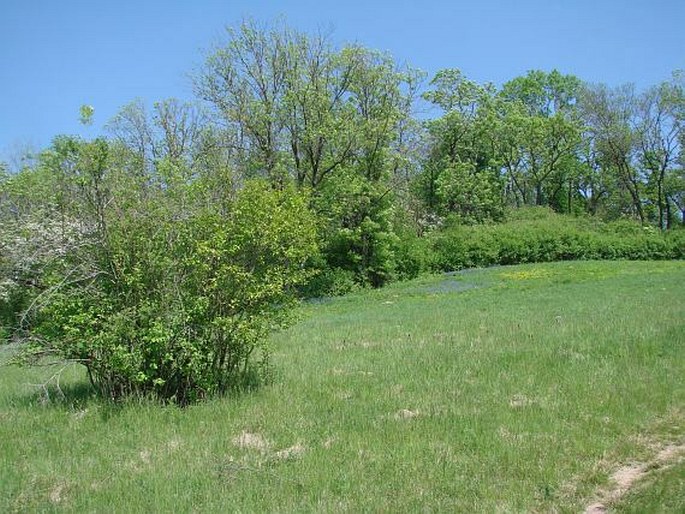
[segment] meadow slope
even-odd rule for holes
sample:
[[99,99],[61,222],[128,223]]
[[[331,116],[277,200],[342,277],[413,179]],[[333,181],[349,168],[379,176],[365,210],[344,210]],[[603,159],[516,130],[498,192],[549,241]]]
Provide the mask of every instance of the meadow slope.
[[[0,368],[0,511],[224,512],[229,511],[457,511],[466,512],[582,510],[612,484],[611,473],[632,462],[649,462],[662,447],[685,443],[685,262],[572,262],[492,268],[423,279],[302,306],[300,323],[273,336],[274,383],[258,390],[187,407],[160,407],[145,401],[114,405],[92,397],[81,369],[70,367],[59,375],[63,399],[53,385],[47,402],[38,387],[61,368]],[[669,469],[666,486],[655,479],[633,503],[683,508],[683,499],[663,499],[682,484],[683,466]]]

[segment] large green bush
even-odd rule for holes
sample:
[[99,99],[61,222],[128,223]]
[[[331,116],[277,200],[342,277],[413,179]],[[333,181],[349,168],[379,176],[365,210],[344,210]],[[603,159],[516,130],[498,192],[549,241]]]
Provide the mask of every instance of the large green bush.
[[669,231],[666,235],[666,239],[671,249],[672,253],[672,257],[677,259],[681,259],[685,258],[685,228],[680,228]]
[[30,314],[32,322],[23,358],[38,358],[50,355],[84,364],[92,382],[102,394],[114,399],[139,393],[182,404],[214,394],[268,372],[270,350],[266,343],[268,333],[289,321],[295,288],[309,276],[303,265],[316,251],[316,225],[306,196],[290,188],[277,191],[261,181],[248,182],[222,199],[200,179],[189,182],[167,180],[161,187],[133,188],[132,184],[116,189],[127,178],[109,167],[107,146],[84,142],[79,152],[82,175],[75,191],[81,222],[79,236],[50,268],[43,268],[43,285]]
[[629,259],[638,260],[683,258],[684,237],[678,229],[667,233],[629,221],[605,223],[586,217],[575,217],[556,214],[545,208],[523,208],[513,212],[506,223],[474,226],[451,225],[431,236],[437,270],[450,270],[499,264],[504,265],[532,262],[542,262],[577,259]]
[[[337,175],[331,177],[317,192],[312,202],[319,217],[322,239],[322,253],[325,259],[324,270],[339,270],[332,277],[328,271],[324,272],[337,283],[343,278],[353,276],[356,283],[362,286],[380,287],[394,278],[396,265],[395,246],[398,240],[392,221],[393,211],[389,190],[351,170],[343,170]],[[326,295],[325,289],[320,291]]]

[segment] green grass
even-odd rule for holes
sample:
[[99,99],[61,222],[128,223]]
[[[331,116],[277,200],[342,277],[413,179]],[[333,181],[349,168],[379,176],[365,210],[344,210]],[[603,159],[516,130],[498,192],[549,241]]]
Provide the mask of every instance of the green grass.
[[[2,368],[0,374],[0,512],[41,510],[145,512],[172,511],[222,512],[229,511],[457,511],[461,512],[580,511],[621,463],[651,458],[655,442],[682,442],[685,438],[685,262],[571,262],[474,270],[447,277],[432,277],[304,306],[300,324],[274,336],[275,383],[258,391],[184,408],[160,407],[141,401],[114,406],[91,397],[79,368],[65,370],[60,383],[67,398],[43,405],[33,383],[43,382],[55,370]],[[241,437],[254,439],[261,447],[241,447]],[[663,491],[683,491],[667,483]],[[660,501],[657,486],[650,504]]]
[[619,513],[631,514],[652,513],[680,513],[685,512],[685,462],[664,470],[650,474],[617,504],[612,508]]

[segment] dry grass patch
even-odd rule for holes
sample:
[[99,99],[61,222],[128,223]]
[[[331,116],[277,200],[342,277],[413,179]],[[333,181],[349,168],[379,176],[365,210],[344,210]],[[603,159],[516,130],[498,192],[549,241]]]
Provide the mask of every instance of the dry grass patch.
[[412,419],[417,417],[421,414],[419,410],[402,409],[398,411],[393,416],[395,420],[407,420]]
[[278,459],[291,459],[296,458],[302,455],[306,450],[304,446],[299,443],[279,451],[273,455]]
[[263,452],[267,451],[270,446],[270,444],[261,434],[244,431],[236,437],[234,437],[232,441],[234,445],[242,449],[251,449]]

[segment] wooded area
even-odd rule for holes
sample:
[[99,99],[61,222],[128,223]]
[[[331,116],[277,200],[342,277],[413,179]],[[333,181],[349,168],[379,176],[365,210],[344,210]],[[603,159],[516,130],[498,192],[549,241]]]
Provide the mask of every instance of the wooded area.
[[[108,125],[108,135],[91,141],[60,135],[23,170],[0,169],[0,313],[6,338],[25,341],[29,360],[54,355],[83,363],[100,391],[113,398],[141,390],[183,403],[222,390],[254,372],[247,363],[258,354],[261,376],[269,375],[265,334],[288,321],[288,306],[296,297],[332,294],[367,285],[378,287],[392,280],[465,266],[574,258],[681,258],[685,250],[679,226],[685,224],[685,77],[681,72],[647,90],[584,83],[580,78],[556,72],[531,71],[500,86],[472,82],[457,69],[442,69],[427,84],[421,71],[396,63],[389,55],[352,44],[337,49],[325,36],[303,34],[286,26],[245,23],[206,56],[204,66],[193,76],[197,102],[161,100],[150,109],[138,100],[126,105]],[[524,229],[537,237],[551,229],[567,238],[554,249],[539,247],[532,256],[530,238],[505,247],[504,238],[523,232],[497,231],[498,223],[523,221],[531,217]],[[82,120],[88,123],[94,112],[85,106]],[[574,223],[554,214],[574,216]]]

